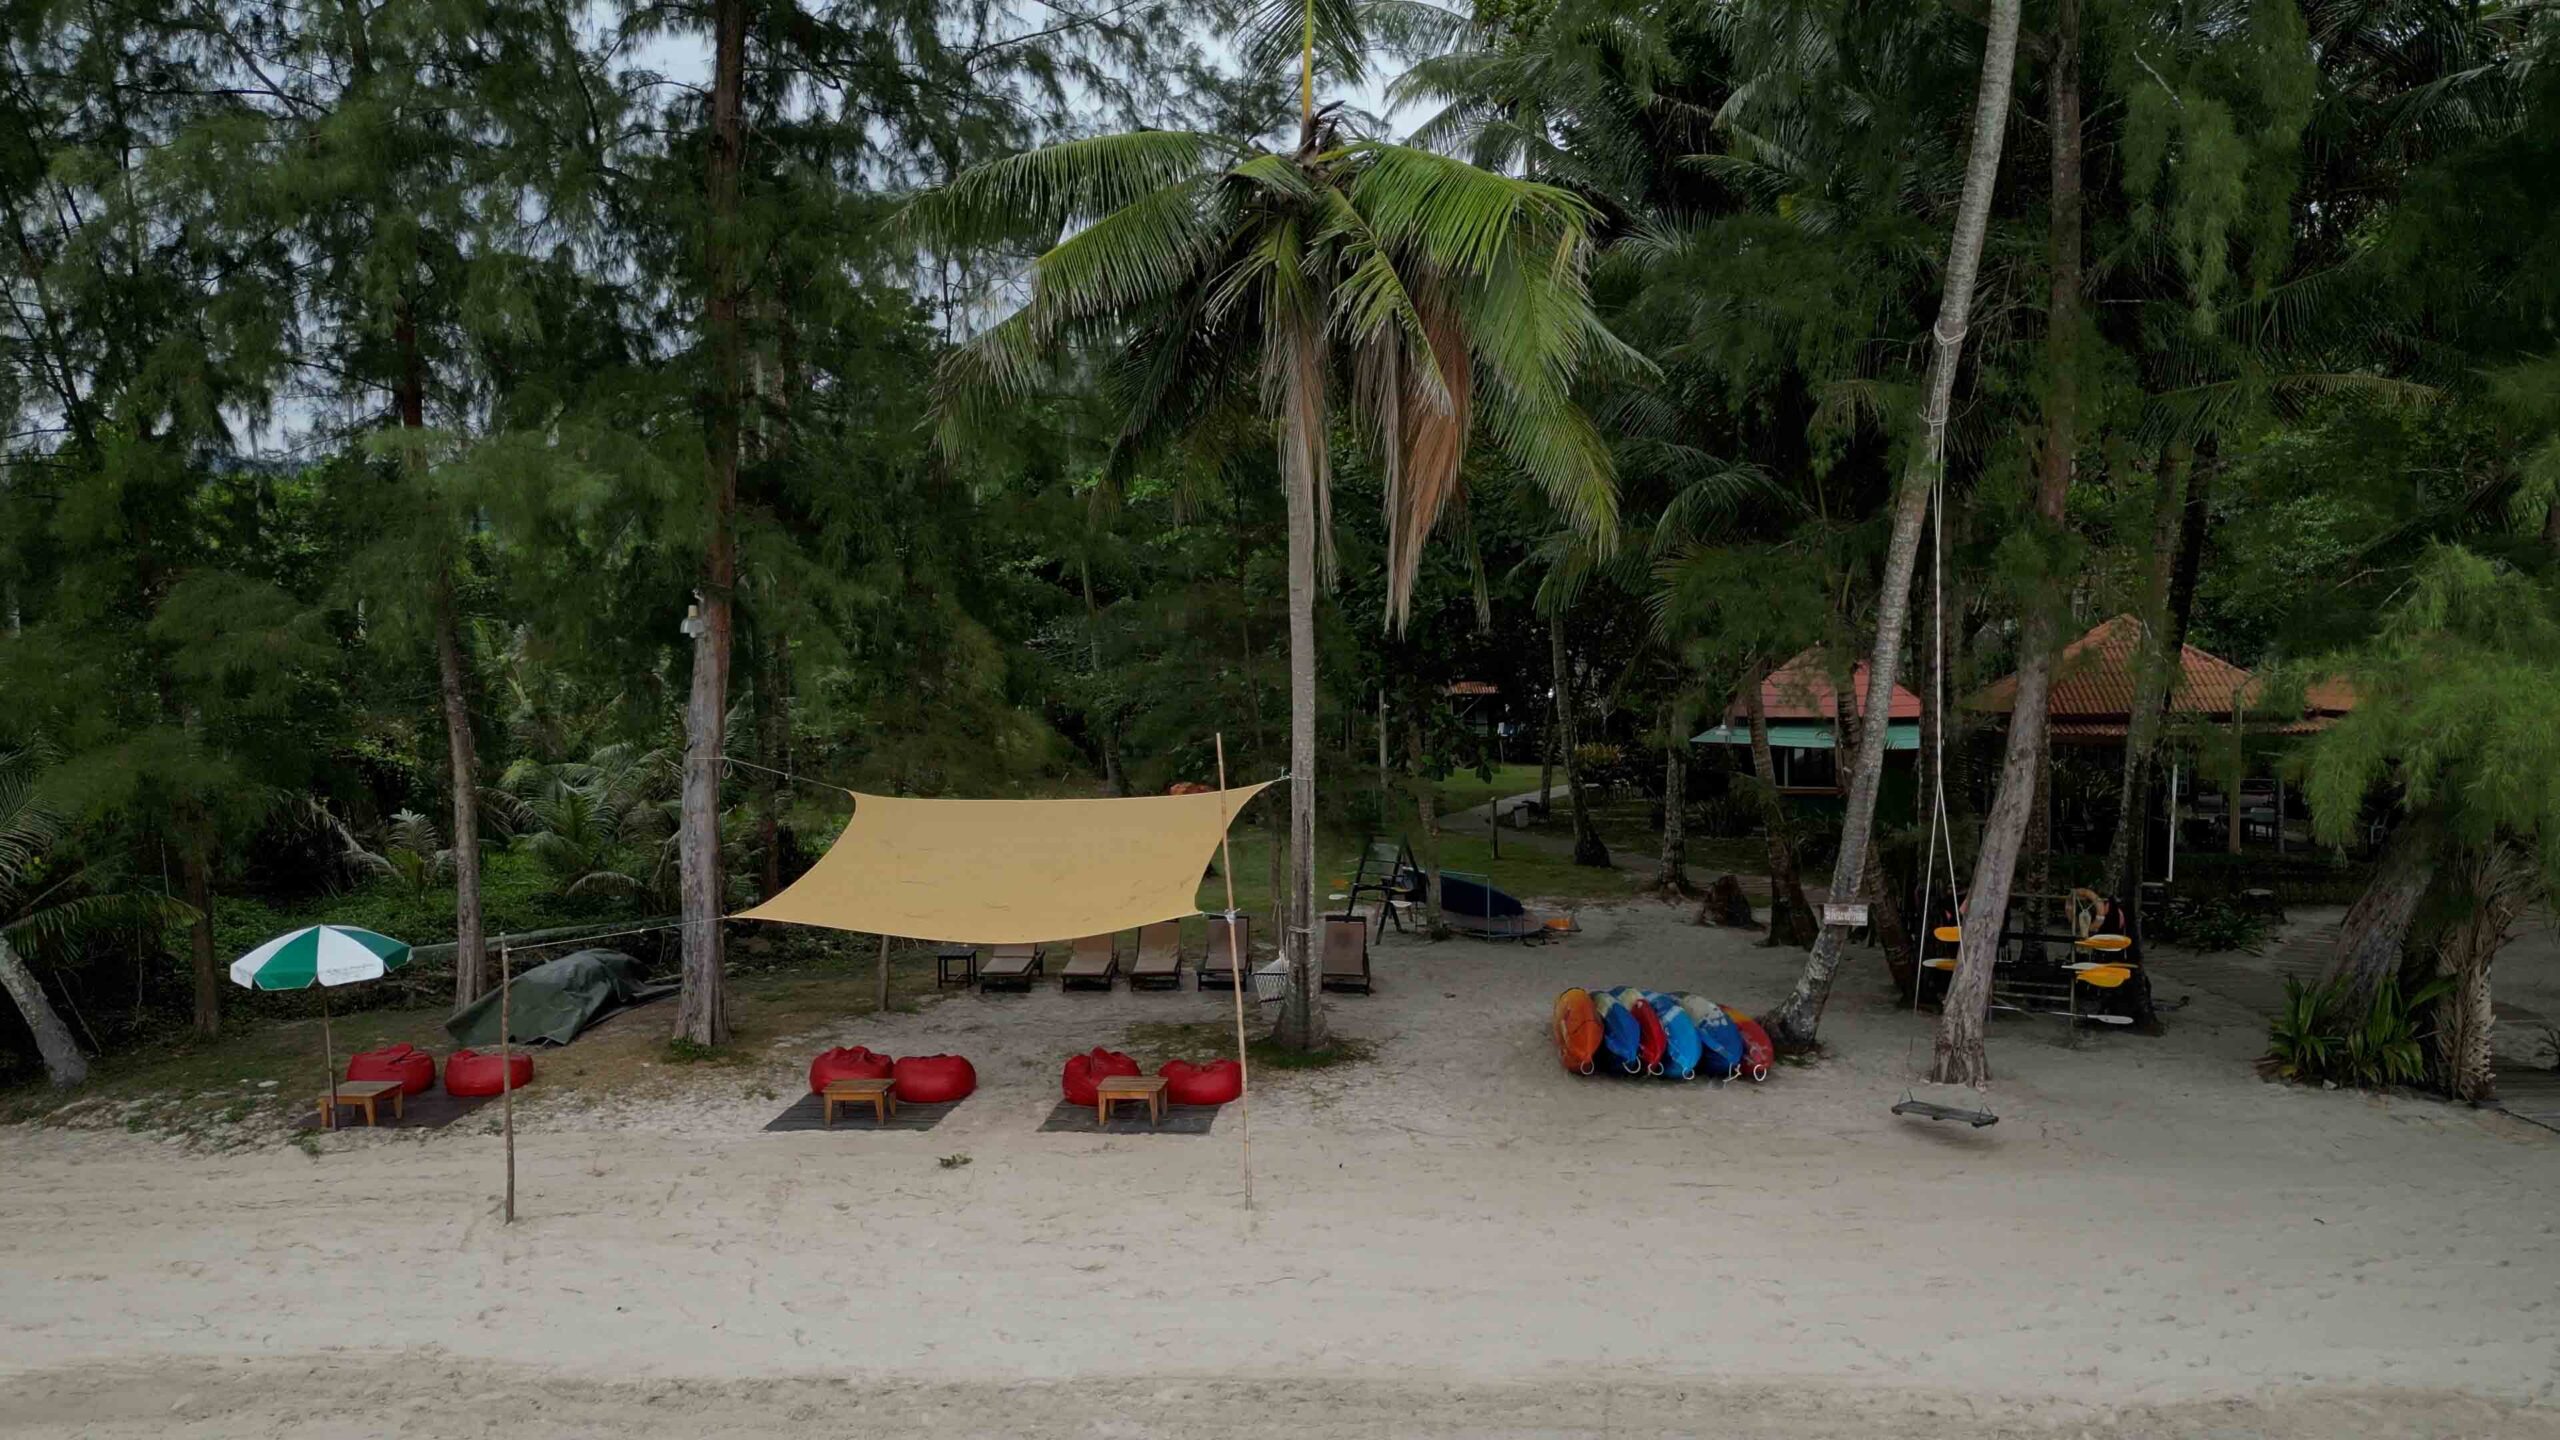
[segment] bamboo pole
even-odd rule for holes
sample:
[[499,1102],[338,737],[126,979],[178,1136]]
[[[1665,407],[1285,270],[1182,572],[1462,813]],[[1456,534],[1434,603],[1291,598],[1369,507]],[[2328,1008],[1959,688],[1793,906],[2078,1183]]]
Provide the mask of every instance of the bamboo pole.
[[1221,872],[1225,887],[1227,931],[1233,994],[1240,1090],[1238,1097],[1245,1209],[1251,1210],[1253,1202],[1250,1138],[1248,1045],[1242,992],[1249,979],[1241,964],[1238,913],[1235,900],[1232,857],[1228,839],[1227,781],[1222,732],[1217,732],[1216,747],[1221,814]]
[[511,948],[502,941],[500,948],[501,972],[501,1035],[502,1117],[505,1157],[505,1188],[503,1223],[511,1224],[515,1216],[516,1179],[515,1136],[512,1105],[511,1030]]

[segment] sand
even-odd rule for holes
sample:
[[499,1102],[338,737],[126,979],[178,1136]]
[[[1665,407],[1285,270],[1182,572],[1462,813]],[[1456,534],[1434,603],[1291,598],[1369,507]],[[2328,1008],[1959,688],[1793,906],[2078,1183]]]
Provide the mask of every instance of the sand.
[[[2003,1020],[1992,1031],[1999,1126],[1978,1133],[1887,1114],[1926,1045],[1925,1026],[1894,1007],[1874,957],[1855,959],[1826,1018],[1829,1058],[1756,1087],[1583,1080],[1556,1066],[1544,1015],[1563,984],[1637,982],[1763,1007],[1783,991],[1796,961],[1651,903],[1583,911],[1584,935],[1547,948],[1385,941],[1377,996],[1331,999],[1336,1029],[1378,1042],[1372,1064],[1275,1079],[1254,1097],[1255,1208],[1242,1208],[1238,1115],[1204,1138],[1041,1134],[1060,1058],[1144,1020],[1223,1017],[1219,994],[956,996],[916,1013],[790,1037],[752,1069],[712,1071],[676,1097],[589,1108],[526,1095],[520,1223],[497,1224],[498,1142],[477,1127],[205,1155],[118,1133],[0,1129],[0,1436],[56,1436],[1083,1435],[2559,1435],[2560,1136],[2490,1111],[2263,1084],[2250,1071],[2263,1021],[2205,991],[2156,1040],[2109,1032],[2069,1045],[2060,1021]],[[973,1056],[982,1090],[928,1134],[761,1134],[813,1050],[838,1042]],[[2160,956],[2163,993],[2178,995],[2177,956]]]

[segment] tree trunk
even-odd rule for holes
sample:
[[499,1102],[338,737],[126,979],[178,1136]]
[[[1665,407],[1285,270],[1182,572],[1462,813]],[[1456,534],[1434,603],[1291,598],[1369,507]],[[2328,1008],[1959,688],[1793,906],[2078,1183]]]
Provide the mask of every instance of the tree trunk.
[[2491,1099],[2494,1095],[2490,975],[2494,960],[2535,891],[2539,868],[2531,857],[2502,839],[2466,853],[2460,879],[2465,913],[2438,939],[2437,972],[2454,980],[2454,991],[2436,1003],[2437,1074],[2446,1093],[2474,1104]]
[[478,817],[476,743],[470,714],[454,583],[449,570],[437,585],[433,605],[442,710],[448,742],[450,778],[453,794],[451,846],[456,887],[455,1011],[478,1001],[487,989]]
[[701,1045],[717,1045],[726,1041],[720,797],[736,577],[734,520],[740,459],[743,358],[740,223],[746,0],[715,0],[714,70],[707,186],[709,206],[706,252],[710,284],[706,318],[713,379],[707,427],[708,532],[695,635],[681,800],[680,879],[683,966],[674,1033]]
[[[1922,526],[1930,507],[1932,477],[1942,460],[1956,371],[1962,350],[2003,143],[2017,39],[2020,0],[1990,0],[1985,50],[1966,175],[1951,243],[1922,406],[1926,443],[1913,449],[1900,482],[1877,612],[1877,630],[1869,667],[1868,729],[1856,756],[1832,894],[1861,894],[1885,756],[1891,696],[1896,683]],[[1820,1014],[1846,945],[1844,927],[1824,927],[1791,995],[1766,1019],[1774,1040],[1793,1049],[1816,1041]]]
[[2151,568],[2142,617],[2143,643],[2120,778],[2118,811],[2104,872],[2118,897],[2130,905],[2139,894],[2147,829],[2150,763],[2164,716],[2172,676],[2178,672],[2179,642],[2170,637],[2169,587],[2176,572],[2189,457],[2182,446],[2163,457],[2157,478]]
[[1771,884],[1770,926],[1766,944],[1802,947],[1813,945],[1818,929],[1802,888],[1794,851],[1794,835],[1777,782],[1762,693],[1766,667],[1754,665],[1744,691],[1755,774],[1761,791]]
[[2341,988],[2339,999],[2349,1015],[2360,1020],[2382,982],[2399,974],[2418,907],[2435,877],[2440,837],[2430,816],[2405,817],[2392,831],[2367,886],[2343,918],[2338,945],[2324,982]]
[[760,895],[768,900],[784,887],[782,868],[782,816],[787,806],[785,777],[790,770],[791,711],[789,643],[786,635],[775,635],[762,676],[756,686],[759,707],[759,759],[769,773],[763,775],[760,827]]
[[1573,821],[1574,836],[1573,863],[1583,866],[1605,868],[1611,864],[1609,854],[1590,817],[1578,759],[1578,720],[1572,688],[1563,617],[1559,615],[1550,619],[1551,654],[1558,721],[1558,735]]
[[[1107,794],[1125,798],[1129,793],[1120,750],[1116,716],[1108,706],[1097,703],[1090,718],[1094,726],[1104,768]],[[1088,678],[1098,691],[1103,670],[1098,606],[1090,572],[1089,559],[1079,556],[1079,572],[1087,625],[1088,653]]]
[[183,881],[193,914],[190,923],[191,968],[193,981],[193,1031],[199,1038],[210,1039],[219,1036],[222,976],[216,958],[212,911],[210,864],[206,841],[198,834],[187,837],[182,860]]
[[0,935],[0,987],[10,995],[32,1034],[51,1083],[58,1088],[72,1088],[84,1082],[88,1074],[87,1061],[36,979],[4,935]]
[[[2041,821],[2048,803],[2046,726],[2050,684],[2064,587],[2047,577],[2033,586],[2022,621],[2022,650],[2000,781],[1981,841],[1965,914],[1957,965],[1939,1019],[1932,1076],[1937,1083],[1979,1086],[1991,1079],[1983,1039],[1993,971],[2020,851],[2033,821]],[[2057,0],[2048,100],[2051,137],[2050,263],[2044,444],[2040,458],[2036,510],[2048,544],[2059,543],[2064,525],[2064,506],[2076,463],[2081,266],[2080,0]],[[2031,861],[2031,879],[2043,873],[2042,843]],[[2039,838],[2049,834],[2049,824],[2036,824]]]
[[1552,695],[1551,702],[1541,736],[1541,776],[1539,786],[1539,811],[1542,819],[1552,813],[1553,778],[1556,767],[1559,729]]
[[1663,714],[1665,766],[1661,852],[1654,887],[1667,898],[1692,893],[1685,874],[1685,788],[1687,764],[1686,741],[1675,734],[1676,709],[1666,703]]
[[1425,873],[1424,900],[1425,934],[1437,940],[1445,934],[1439,899],[1440,875],[1435,788],[1425,773],[1424,724],[1420,700],[1407,733],[1407,761],[1413,780],[1417,808],[1421,825],[1420,860]]

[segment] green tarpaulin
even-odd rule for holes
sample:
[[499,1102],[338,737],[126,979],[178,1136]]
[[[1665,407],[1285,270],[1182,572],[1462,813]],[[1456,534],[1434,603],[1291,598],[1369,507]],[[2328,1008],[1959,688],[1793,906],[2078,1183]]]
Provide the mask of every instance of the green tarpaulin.
[[[541,1041],[565,1045],[588,1026],[619,1010],[669,993],[675,986],[645,984],[641,962],[620,952],[588,948],[515,974],[511,987],[512,1041],[519,1044]],[[458,1044],[474,1048],[495,1047],[500,1043],[500,994],[494,990],[447,1022],[446,1029]]]

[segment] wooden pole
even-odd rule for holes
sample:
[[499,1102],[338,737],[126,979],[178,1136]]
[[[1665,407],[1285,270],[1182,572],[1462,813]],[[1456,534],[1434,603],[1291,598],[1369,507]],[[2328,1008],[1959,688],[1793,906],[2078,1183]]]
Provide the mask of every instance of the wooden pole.
[[319,984],[315,972],[315,983],[322,992],[320,998],[322,1011],[324,1043],[324,1130],[333,1130],[336,1109],[335,1094],[336,1072],[326,985]]
[[503,1222],[510,1225],[515,1217],[516,1177],[515,1140],[512,1105],[511,1027],[511,955],[509,947],[503,940],[500,947],[501,975],[501,1032],[502,1120],[505,1156],[505,1190]]
[[1232,858],[1228,840],[1227,781],[1223,750],[1223,732],[1216,733],[1216,748],[1221,814],[1221,870],[1225,889],[1228,944],[1230,955],[1240,1090],[1238,1099],[1245,1209],[1250,1210],[1253,1204],[1250,1140],[1248,1046],[1242,991],[1249,977],[1242,967],[1238,931],[1239,917],[1235,901]]
[[890,1005],[891,965],[890,936],[884,933],[880,938],[880,943],[875,1003],[875,1013],[885,1014]]

